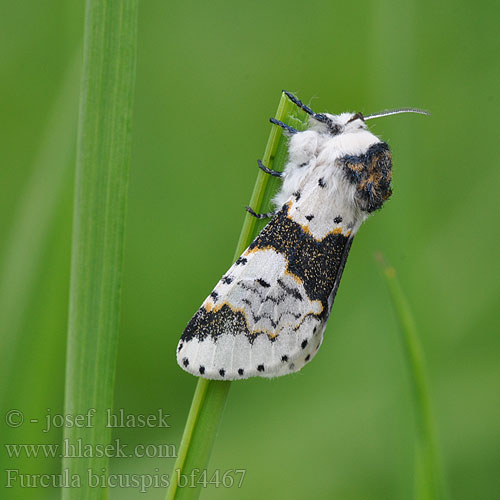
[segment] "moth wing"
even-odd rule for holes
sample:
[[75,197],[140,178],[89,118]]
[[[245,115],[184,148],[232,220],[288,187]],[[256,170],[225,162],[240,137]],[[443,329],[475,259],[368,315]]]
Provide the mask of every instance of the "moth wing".
[[293,363],[300,355],[311,340],[313,330],[318,331],[321,323],[320,316],[323,309],[321,302],[309,300],[304,288],[293,275],[287,272],[286,258],[275,250],[270,248],[255,250],[248,249],[226,273],[186,327],[178,346],[177,359],[181,367],[192,374],[212,379],[241,379],[253,376],[272,377],[301,369]]
[[316,209],[318,221],[326,210],[320,195],[315,201],[306,196],[301,202],[297,199],[289,200],[223,277],[188,324],[178,344],[177,361],[183,369],[195,375],[211,379],[230,380],[247,378],[253,376],[274,377],[300,370],[304,364],[312,359],[320,346],[330,310],[351,242],[348,229],[330,219],[331,230],[322,229],[325,234],[318,240],[302,222],[301,207]]

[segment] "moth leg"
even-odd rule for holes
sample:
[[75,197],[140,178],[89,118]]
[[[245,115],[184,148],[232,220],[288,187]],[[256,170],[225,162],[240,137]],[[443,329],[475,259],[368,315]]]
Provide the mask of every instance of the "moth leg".
[[281,127],[282,128],[292,134],[295,134],[299,131],[290,126],[274,118],[270,118],[270,122]]
[[315,113],[312,109],[307,106],[300,100],[288,91],[283,90],[283,93],[296,105],[303,110],[312,117],[318,121],[325,123],[329,123],[329,119],[323,114],[319,113]]
[[253,209],[248,206],[245,207],[245,208],[247,212],[248,212],[253,216],[258,219],[262,219],[269,218],[273,217],[276,213],[275,211],[268,212],[268,213],[261,214],[257,214]]
[[258,165],[261,170],[270,175],[280,178],[283,176],[283,173],[278,171],[273,170],[268,168],[262,164],[261,160],[257,160]]
[[304,110],[308,115],[314,116],[316,113],[310,108],[303,103],[296,97],[291,93],[285,90],[283,90],[283,91],[290,100],[300,108]]

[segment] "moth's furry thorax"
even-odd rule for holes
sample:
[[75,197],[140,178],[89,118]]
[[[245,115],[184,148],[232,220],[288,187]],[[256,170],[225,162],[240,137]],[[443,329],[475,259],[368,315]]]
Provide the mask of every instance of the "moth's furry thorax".
[[283,174],[283,183],[281,189],[273,199],[277,210],[292,197],[293,193],[303,190],[307,185],[317,185],[314,179],[325,178],[329,180],[328,185],[337,189],[331,189],[332,203],[362,222],[368,214],[380,208],[391,195],[392,161],[389,146],[369,131],[360,113],[343,113],[338,115],[323,114],[327,122],[321,122],[311,117],[307,131],[295,133],[289,140],[289,158]]

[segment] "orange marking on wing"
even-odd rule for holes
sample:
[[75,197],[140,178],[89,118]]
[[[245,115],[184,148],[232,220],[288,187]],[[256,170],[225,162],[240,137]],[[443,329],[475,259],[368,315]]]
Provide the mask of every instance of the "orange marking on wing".
[[267,247],[265,248],[254,247],[253,249],[248,249],[241,255],[244,257],[248,256],[249,255],[257,252],[263,250],[267,249]]
[[351,234],[351,230],[347,230],[347,231],[348,232],[344,233],[341,227],[339,227],[334,229],[325,235],[325,237],[331,234],[342,234],[342,235],[347,237]]
[[297,283],[299,285],[303,285],[303,280],[290,271],[289,272],[288,265],[287,267],[284,274],[289,276],[294,279]]
[[315,241],[319,242],[323,241],[326,237],[332,234],[342,234],[342,235],[347,237],[351,234],[351,230],[348,230],[345,234],[343,231],[341,227],[334,228],[334,229],[326,234],[321,238],[316,238],[311,232],[309,228],[309,226],[303,226],[299,224],[303,231],[312,237],[313,237]]
[[308,225],[306,225],[304,226],[299,224],[303,231],[310,236],[313,237],[313,236]]

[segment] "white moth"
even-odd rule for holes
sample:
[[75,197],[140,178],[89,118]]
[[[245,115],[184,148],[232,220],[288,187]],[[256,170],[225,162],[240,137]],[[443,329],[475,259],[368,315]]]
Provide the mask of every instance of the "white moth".
[[269,170],[259,162],[259,166],[268,173],[282,178],[282,186],[273,201],[277,211],[270,214],[256,214],[247,207],[251,214],[259,218],[273,216],[268,224],[222,278],[191,320],[182,335],[177,348],[177,361],[183,369],[195,375],[210,379],[227,380],[243,379],[254,376],[275,377],[298,371],[314,357],[322,342],[325,328],[335,297],[353,238],[364,220],[391,196],[392,161],[388,146],[367,129],[366,119],[404,112],[427,113],[414,109],[401,109],[364,117],[359,113],[317,114],[288,92],[287,96],[310,115],[309,128],[301,133],[275,119],[270,120],[290,133],[288,162],[282,173]]

